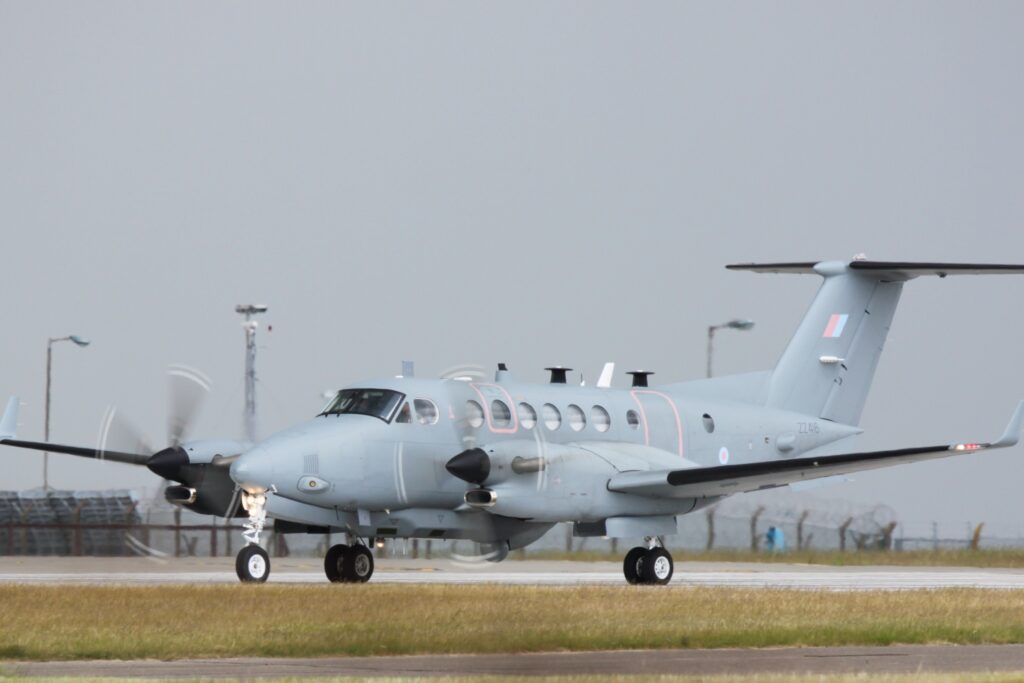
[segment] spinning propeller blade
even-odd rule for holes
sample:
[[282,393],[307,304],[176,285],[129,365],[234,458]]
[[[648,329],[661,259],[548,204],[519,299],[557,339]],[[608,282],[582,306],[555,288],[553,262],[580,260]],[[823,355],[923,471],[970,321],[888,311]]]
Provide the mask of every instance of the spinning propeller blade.
[[170,409],[167,426],[167,443],[173,447],[180,445],[185,439],[206,396],[210,392],[212,384],[209,378],[199,370],[181,365],[173,365],[168,368],[169,405]]

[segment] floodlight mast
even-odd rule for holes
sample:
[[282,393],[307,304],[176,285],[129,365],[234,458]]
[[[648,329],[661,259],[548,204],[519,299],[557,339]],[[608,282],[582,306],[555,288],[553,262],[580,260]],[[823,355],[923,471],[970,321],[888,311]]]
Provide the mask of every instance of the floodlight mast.
[[732,319],[731,321],[716,325],[708,326],[707,339],[706,370],[706,378],[712,378],[712,371],[713,345],[715,332],[719,329],[733,329],[742,331],[751,330],[754,326],[754,321],[747,319]]
[[236,305],[235,312],[244,316],[243,328],[246,336],[245,389],[244,423],[245,437],[249,442],[256,442],[256,398],[255,394],[256,376],[255,366],[256,354],[255,336],[258,323],[253,317],[268,310],[267,305],[255,304]]

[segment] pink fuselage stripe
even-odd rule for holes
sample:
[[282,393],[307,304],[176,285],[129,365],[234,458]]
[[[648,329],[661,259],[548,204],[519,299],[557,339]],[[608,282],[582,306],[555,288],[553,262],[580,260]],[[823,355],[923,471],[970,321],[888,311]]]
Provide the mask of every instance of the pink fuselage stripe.
[[834,336],[835,329],[838,323],[839,319],[839,314],[833,314],[830,319],[824,333],[823,337],[829,338]]
[[[494,433],[503,434],[514,434],[518,429],[518,419],[516,406],[508,392],[502,387],[496,384],[488,383],[470,383],[471,388],[476,392],[484,405],[483,406],[487,420],[489,430]],[[510,413],[510,427],[502,428],[495,427],[492,418],[492,412],[490,403],[478,387],[491,387],[501,392],[507,400]]]
[[644,431],[644,443],[646,446],[650,446],[650,439],[648,423],[642,403],[637,396],[637,391],[630,391],[631,395],[639,409]]
[[644,393],[660,397],[668,403],[673,412],[677,428],[678,446],[678,453],[681,457],[684,455],[683,444],[683,432],[681,420],[678,410],[673,400],[667,395],[661,392],[650,390],[632,390],[631,394],[640,407],[644,421],[646,445],[650,445],[649,439],[646,416],[641,403],[637,397],[637,393]]

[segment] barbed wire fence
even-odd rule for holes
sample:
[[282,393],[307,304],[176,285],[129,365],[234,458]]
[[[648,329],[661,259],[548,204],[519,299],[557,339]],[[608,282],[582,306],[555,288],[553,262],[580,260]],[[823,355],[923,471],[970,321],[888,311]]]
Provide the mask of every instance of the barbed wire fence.
[[[0,491],[0,555],[100,555],[231,556],[241,545],[240,522],[199,515],[169,504],[156,495],[125,490],[103,491]],[[1024,548],[1024,538],[986,534],[984,524],[965,523],[963,535],[940,537],[937,523],[932,522],[930,532],[910,536],[892,508],[886,505],[865,505],[837,499],[805,499],[781,496],[776,499],[734,497],[695,513],[679,516],[678,533],[662,539],[667,548],[683,552],[882,551],[1000,548]],[[572,525],[560,524],[514,557],[556,553],[620,553],[641,540],[574,536]],[[270,553],[279,556],[321,556],[333,542],[343,542],[341,535],[276,534],[271,527],[265,539]],[[378,552],[385,556],[424,558],[463,552],[468,542],[385,539]]]

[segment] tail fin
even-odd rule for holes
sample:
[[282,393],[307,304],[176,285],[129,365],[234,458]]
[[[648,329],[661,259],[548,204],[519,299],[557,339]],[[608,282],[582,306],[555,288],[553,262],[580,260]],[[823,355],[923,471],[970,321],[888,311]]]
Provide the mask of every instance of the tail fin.
[[15,438],[17,430],[17,425],[20,402],[17,396],[10,397],[3,415],[0,419],[0,439],[11,439]]
[[1024,266],[894,262],[856,260],[851,262],[790,263],[729,265],[728,269],[770,273],[804,273],[822,275],[824,281],[807,312],[772,373],[765,405],[820,417],[835,422],[857,426],[905,281],[923,275],[988,274],[1024,274]]

